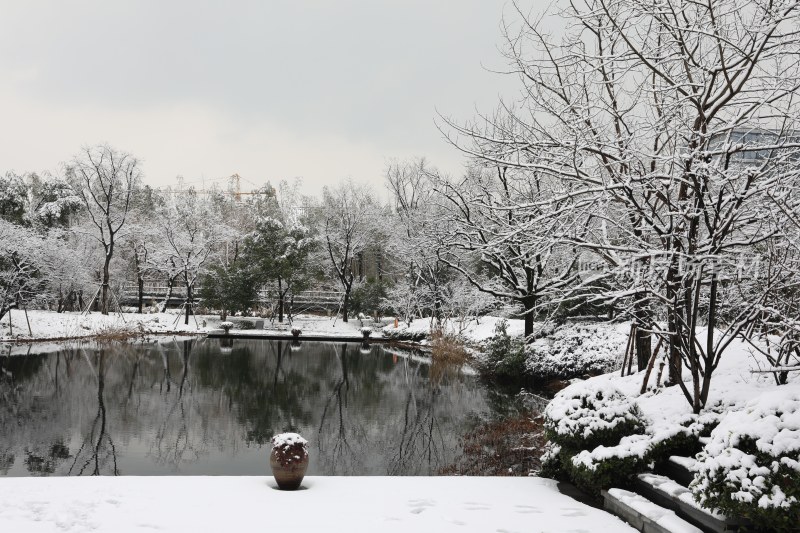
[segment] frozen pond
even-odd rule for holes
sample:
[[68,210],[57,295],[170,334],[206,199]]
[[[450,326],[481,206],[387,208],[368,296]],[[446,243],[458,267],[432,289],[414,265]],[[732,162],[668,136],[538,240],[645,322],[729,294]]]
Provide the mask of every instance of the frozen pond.
[[72,345],[48,354],[0,357],[0,475],[262,475],[269,474],[268,457],[271,435],[285,431],[298,431],[310,441],[309,475],[431,475],[452,462],[460,452],[459,437],[507,402],[472,378],[407,357],[380,346],[363,347],[357,344],[305,342],[293,347],[289,341],[235,340],[232,347],[222,347],[219,340],[204,339],[142,344]]

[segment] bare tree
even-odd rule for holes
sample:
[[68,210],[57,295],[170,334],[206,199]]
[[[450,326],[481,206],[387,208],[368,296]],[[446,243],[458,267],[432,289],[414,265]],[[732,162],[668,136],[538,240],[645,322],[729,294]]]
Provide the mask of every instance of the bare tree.
[[394,291],[392,302],[394,306],[404,301],[404,317],[410,321],[416,313],[422,316],[428,311],[438,319],[442,319],[444,305],[448,298],[448,284],[454,278],[453,271],[437,255],[437,243],[443,239],[444,229],[434,197],[434,177],[438,174],[423,157],[404,162],[396,161],[389,164],[386,171],[387,186],[394,202],[394,211],[402,231],[391,231],[389,240],[393,254],[402,264],[400,271],[404,273],[404,279]]
[[[558,199],[557,183],[545,174],[509,166],[490,164],[490,168],[473,168],[459,181],[438,179],[435,186],[444,216],[441,223],[449,229],[439,249],[440,260],[464,275],[469,282],[479,290],[502,300],[509,300],[522,305],[526,337],[534,333],[534,313],[548,304],[554,294],[559,294],[577,278],[576,268],[579,257],[575,246],[567,243],[565,237],[582,233],[581,224],[569,215],[575,211],[561,209],[569,202]],[[558,212],[558,217],[549,216]]]
[[326,187],[323,191],[323,199],[321,213],[321,239],[336,278],[340,283],[344,292],[342,304],[342,320],[348,322],[349,305],[351,293],[355,279],[355,273],[352,262],[366,249],[374,235],[374,215],[378,209],[377,203],[370,192],[348,181],[336,188]]
[[131,204],[132,196],[140,181],[140,169],[137,159],[127,153],[118,151],[106,144],[87,147],[66,166],[66,175],[73,192],[80,200],[94,230],[93,236],[101,245],[104,251],[100,293],[102,314],[108,314],[109,300],[110,267],[119,233],[125,225]]
[[214,213],[211,205],[203,200],[192,188],[179,196],[174,197],[161,209],[158,217],[160,228],[165,238],[164,247],[160,254],[160,262],[173,271],[167,275],[172,283],[177,275],[182,278],[186,292],[185,305],[185,324],[189,324],[189,316],[193,312],[195,283],[221,239],[221,234],[227,229],[221,224],[214,224]]
[[[742,256],[768,240],[784,238],[772,212],[797,213],[786,193],[797,180],[795,119],[798,115],[797,92],[800,76],[800,40],[797,35],[799,5],[794,0],[712,0],[700,3],[656,0],[582,0],[534,21],[520,12],[520,27],[507,26],[508,56],[523,85],[525,99],[521,108],[501,107],[502,119],[487,118],[488,128],[475,124],[454,128],[453,141],[480,158],[554,177],[568,185],[565,210],[594,206],[596,221],[585,234],[565,239],[605,260],[608,268],[578,282],[575,293],[591,294],[595,299],[627,306],[626,312],[638,319],[650,320],[647,330],[658,331],[657,316],[637,312],[637,307],[659,306],[667,328],[659,332],[668,340],[671,382],[679,386],[696,413],[705,406],[714,369],[731,340],[761,318],[766,305],[764,289],[754,285],[748,297],[732,299],[723,289],[733,283]],[[567,29],[559,40],[544,30],[550,15],[567,19]],[[681,376],[685,365],[692,379],[687,385]],[[542,224],[537,219],[519,231]],[[604,282],[624,279],[624,285]],[[460,136],[479,142],[464,143]]]
[[37,295],[42,289],[44,283],[40,275],[45,264],[45,258],[42,252],[42,238],[31,230],[0,219],[0,320],[12,309],[18,307],[21,302],[25,302]]

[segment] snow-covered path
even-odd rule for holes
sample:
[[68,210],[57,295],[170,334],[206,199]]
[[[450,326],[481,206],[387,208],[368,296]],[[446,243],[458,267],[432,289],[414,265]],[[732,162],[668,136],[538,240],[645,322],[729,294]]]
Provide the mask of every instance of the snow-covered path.
[[276,490],[272,477],[97,477],[93,478],[0,478],[0,531],[17,533],[38,532],[163,532],[334,531],[381,533],[406,532],[422,533],[469,532],[528,533],[544,531],[561,532],[609,532],[634,530],[611,515],[578,502],[558,492],[552,480],[537,478],[421,477],[308,477],[303,484],[304,490],[285,492]]

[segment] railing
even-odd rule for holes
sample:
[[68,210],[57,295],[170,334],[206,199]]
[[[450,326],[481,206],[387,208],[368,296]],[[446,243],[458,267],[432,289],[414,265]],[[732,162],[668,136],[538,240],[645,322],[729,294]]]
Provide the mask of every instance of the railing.
[[[342,302],[343,292],[327,290],[309,290],[297,292],[293,296],[289,294],[286,298],[286,303],[293,301],[294,305],[309,306],[319,306],[330,307],[337,306]],[[168,291],[168,286],[162,282],[147,282],[143,283],[143,296],[145,300],[163,301]],[[130,282],[125,282],[122,287],[122,299],[127,302],[136,301],[139,293],[138,284]],[[270,304],[277,302],[277,295],[274,290],[262,289],[258,292],[258,304]],[[185,300],[186,296],[186,288],[177,282],[172,288],[170,301]],[[202,287],[198,285],[193,290],[195,298],[202,299]]]

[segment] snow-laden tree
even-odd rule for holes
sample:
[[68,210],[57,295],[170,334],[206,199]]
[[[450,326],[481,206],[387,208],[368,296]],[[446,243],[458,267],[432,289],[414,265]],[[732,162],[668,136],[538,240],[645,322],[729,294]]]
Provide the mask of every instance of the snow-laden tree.
[[257,271],[259,281],[274,291],[277,298],[277,320],[282,323],[286,307],[287,296],[305,288],[312,279],[313,266],[310,260],[310,255],[317,242],[308,228],[298,220],[284,217],[280,217],[280,213],[274,213],[279,216],[262,216],[256,222],[256,229],[245,239],[244,260]]
[[137,190],[132,200],[132,207],[125,239],[125,247],[131,262],[132,272],[136,278],[137,288],[137,312],[142,314],[144,305],[144,289],[145,279],[153,275],[158,275],[165,270],[164,264],[173,265],[175,261],[169,262],[170,245],[158,220],[158,214],[163,211],[168,200],[161,194],[147,185]]
[[42,176],[32,172],[26,176],[30,206],[27,218],[36,225],[40,225],[45,228],[62,227],[67,227],[74,218],[78,216],[83,205],[81,201],[73,192],[68,182],[61,177],[50,175],[46,173]]
[[351,292],[357,277],[352,263],[380,236],[377,218],[382,211],[371,191],[348,180],[336,187],[325,187],[319,211],[320,241],[336,279],[340,284],[344,293],[341,307],[343,321],[347,322]]
[[201,276],[200,281],[202,288],[203,306],[219,310],[221,320],[226,320],[229,313],[244,313],[254,307],[258,300],[261,285],[257,270],[238,257],[232,259],[230,263],[226,264],[219,262],[212,263]]
[[437,255],[438,244],[446,231],[439,216],[437,205],[434,200],[434,177],[438,172],[423,158],[406,161],[393,161],[387,167],[386,178],[394,209],[391,228],[387,233],[390,254],[395,260],[394,270],[398,278],[397,286],[390,290],[389,304],[408,321],[418,316],[431,315],[442,320],[447,302],[450,283],[460,283],[461,279],[456,280],[453,271]]
[[41,289],[43,282],[41,273],[42,263],[39,242],[40,237],[30,230],[0,218],[0,320],[11,309],[16,308],[20,302],[34,297]]
[[48,232],[45,240],[49,262],[49,267],[46,274],[47,280],[45,290],[40,296],[41,303],[49,309],[54,309],[58,312],[84,310],[86,303],[84,298],[91,295],[92,286],[96,288],[91,277],[91,270],[87,269],[84,259],[85,255],[81,252],[83,244],[72,231],[52,227]]
[[65,166],[65,175],[74,195],[80,200],[92,231],[91,236],[99,242],[103,250],[103,260],[100,284],[100,305],[102,314],[108,314],[110,298],[110,269],[118,238],[125,225],[135,190],[139,187],[141,174],[138,161],[131,154],[119,151],[106,144],[83,148],[80,154]]
[[0,218],[20,225],[24,222],[28,207],[28,188],[22,176],[20,176],[12,172],[7,172],[5,176],[0,176]]
[[439,223],[447,228],[438,252],[441,261],[462,274],[473,287],[498,299],[516,302],[522,307],[526,336],[534,334],[535,311],[542,309],[576,279],[579,254],[575,246],[566,242],[568,237],[583,234],[584,226],[574,218],[575,211],[564,209],[569,203],[568,197],[562,200],[560,183],[547,174],[512,166],[494,164],[488,157],[478,166],[472,167],[463,178],[452,180],[440,178],[435,182],[436,198],[441,210]]
[[185,304],[185,321],[187,325],[195,302],[194,290],[198,277],[217,248],[219,243],[224,241],[229,229],[219,222],[219,218],[213,210],[211,204],[190,188],[177,194],[170,194],[163,206],[158,209],[156,219],[164,239],[164,246],[153,253],[153,262],[165,271],[172,282],[179,277],[183,282],[186,293]]
[[[12,309],[37,301],[45,305],[48,300],[57,300],[62,294],[62,287],[71,283],[81,283],[81,270],[76,256],[65,240],[66,236],[57,231],[45,232],[12,223],[0,218],[0,319]],[[58,301],[59,311],[63,302]]]
[[[561,210],[552,213],[555,221],[568,211],[593,206],[595,222],[586,233],[558,238],[604,258],[608,268],[578,283],[577,291],[592,294],[595,299],[627,304],[629,313],[641,321],[649,316],[640,309],[657,309],[667,322],[662,332],[656,314],[650,314],[648,330],[656,330],[668,340],[671,381],[679,386],[696,412],[705,407],[713,373],[731,339],[759,319],[766,307],[764,288],[752,283],[749,292],[738,292],[735,300],[728,297],[743,257],[766,240],[780,238],[783,231],[772,215],[777,212],[797,213],[788,193],[798,178],[796,122],[800,81],[800,41],[797,34],[800,6],[795,0],[711,0],[702,3],[673,0],[582,0],[535,19],[521,15],[518,27],[507,26],[508,55],[524,89],[522,105],[502,107],[499,117],[453,130],[453,141],[478,158],[556,179],[567,192]],[[536,231],[546,223],[535,218],[496,238],[507,241],[516,233]],[[546,30],[551,15],[566,20],[566,29],[555,36]],[[536,207],[550,204],[550,197],[532,201]],[[623,286],[601,283],[610,279],[627,280]],[[688,384],[681,379],[684,365],[692,376]],[[719,319],[723,307],[730,313],[723,324]]]
[[[773,375],[779,386],[788,383],[788,372],[800,371],[800,222],[800,209],[772,212],[776,219],[775,224],[782,229],[779,235],[760,244],[742,265],[738,274],[728,285],[727,290],[733,292],[730,308],[736,309],[757,300],[760,304],[758,321],[751,321],[743,336],[750,341],[754,352],[763,354],[767,369],[777,369]],[[793,188],[790,203],[800,204],[800,183]],[[728,317],[723,313],[723,321]]]

